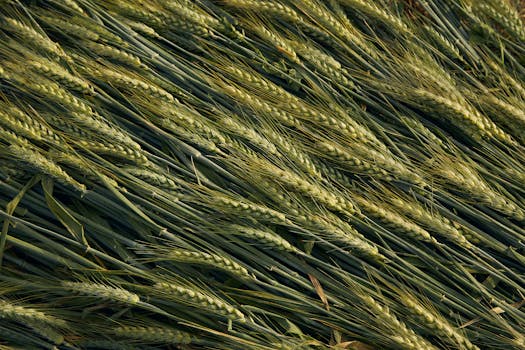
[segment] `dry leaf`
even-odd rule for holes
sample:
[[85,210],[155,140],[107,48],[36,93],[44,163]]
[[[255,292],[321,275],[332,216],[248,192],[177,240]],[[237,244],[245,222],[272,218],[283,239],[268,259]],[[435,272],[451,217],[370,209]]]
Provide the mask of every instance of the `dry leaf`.
[[310,274],[308,274],[309,277],[311,282],[315,289],[318,295],[328,311],[330,310],[329,305],[327,298],[319,281],[316,277]]

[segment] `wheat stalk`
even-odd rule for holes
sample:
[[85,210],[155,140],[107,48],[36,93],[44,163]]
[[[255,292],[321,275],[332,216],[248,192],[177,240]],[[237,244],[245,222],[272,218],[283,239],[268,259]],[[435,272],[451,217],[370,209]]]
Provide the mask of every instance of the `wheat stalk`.
[[131,67],[138,68],[142,66],[142,63],[140,58],[123,50],[117,48],[112,46],[95,42],[89,41],[84,41],[84,45],[86,49],[90,52],[94,54],[114,61],[120,63],[127,65]]
[[85,16],[86,14],[84,10],[78,4],[75,0],[52,0],[59,3],[62,3],[64,6],[65,7],[79,13],[80,14]]
[[352,216],[358,212],[350,200],[329,191],[328,191],[318,184],[306,180],[294,173],[289,171],[283,170],[277,167],[267,164],[265,171],[271,170],[272,178],[282,183],[286,187],[290,188],[292,190],[302,194],[324,205],[331,210],[333,210],[342,214]]
[[427,186],[422,178],[416,173],[406,168],[404,164],[397,161],[387,153],[382,153],[362,146],[358,144],[353,144],[346,150],[335,143],[323,141],[315,144],[316,148],[332,159],[348,167],[351,172],[356,172],[373,175],[379,179],[389,181],[397,179],[419,186],[423,187]]
[[123,17],[123,22],[127,25],[133,30],[137,33],[144,36],[156,39],[159,39],[161,36],[157,33],[155,29],[141,22],[131,20],[124,18]]
[[88,95],[94,95],[95,93],[94,88],[86,81],[73,75],[61,66],[51,61],[40,58],[39,60],[29,60],[27,63],[34,71],[41,74],[51,80],[55,81],[64,87],[77,92]]
[[51,40],[46,36],[38,32],[31,27],[16,19],[4,16],[1,16],[0,27],[9,31],[20,37],[23,41],[27,41],[29,42],[53,57],[61,58],[67,61],[71,60],[65,53],[59,45]]
[[35,150],[28,149],[17,145],[12,145],[8,147],[8,152],[14,157],[22,161],[41,172],[48,175],[65,185],[73,188],[82,193],[86,191],[85,185],[80,183],[74,179],[66,172],[55,163],[48,159],[39,152]]
[[242,279],[253,279],[246,268],[228,257],[220,255],[202,252],[177,249],[170,249],[164,248],[159,251],[154,253],[159,257],[157,258],[167,261],[172,261],[187,264],[195,264],[213,267],[227,272]]
[[4,128],[0,126],[0,141],[7,144],[8,145],[17,145],[22,147],[26,149],[30,149],[34,147],[34,146],[30,141],[14,132],[10,130],[4,129]]
[[177,193],[179,187],[174,177],[161,173],[161,169],[157,169],[160,171],[154,171],[150,169],[146,168],[130,167],[126,167],[122,170],[138,178],[139,178],[152,185],[161,188],[170,192]]
[[267,136],[279,149],[280,154],[286,154],[286,157],[296,164],[300,169],[313,178],[322,179],[322,175],[320,171],[317,167],[312,157],[308,154],[300,149],[300,145],[298,143],[294,143],[278,132],[270,129],[265,129],[262,130]]
[[440,50],[446,54],[451,58],[459,60],[461,62],[466,62],[460,51],[458,47],[437,30],[429,25],[425,25],[423,28],[425,33],[429,35],[431,40],[437,45]]
[[171,103],[175,102],[174,97],[168,92],[163,89],[143,80],[138,77],[134,77],[129,74],[124,74],[115,70],[100,68],[96,69],[88,69],[87,72],[94,77],[102,81],[109,83],[114,86],[128,90],[133,93],[141,92],[150,97],[164,101],[167,103]]
[[244,125],[240,122],[228,117],[224,117],[226,118],[221,118],[217,121],[219,125],[223,127],[236,135],[241,137],[247,140],[254,145],[270,154],[277,155],[279,154],[274,144],[273,144],[252,128]]
[[173,296],[191,304],[196,305],[206,310],[223,315],[232,320],[236,320],[242,322],[246,321],[243,313],[234,307],[216,297],[210,296],[202,292],[180,285],[171,283],[159,282],[153,286],[155,290]]
[[366,216],[369,216],[377,220],[383,224],[388,228],[392,228],[394,232],[402,233],[410,237],[421,241],[437,243],[434,237],[427,231],[411,221],[408,220],[396,212],[382,206],[365,198],[358,196],[353,196],[354,199]]
[[60,284],[62,288],[73,293],[85,296],[97,298],[107,301],[129,305],[137,305],[140,301],[140,297],[136,294],[128,291],[124,289],[91,282],[82,282],[62,281]]
[[105,181],[101,181],[100,178],[101,174],[97,173],[97,171],[93,170],[93,164],[88,163],[87,161],[77,154],[68,153],[51,149],[49,153],[49,158],[58,164],[63,164],[79,172],[84,173],[86,177],[93,181],[103,184],[108,183],[114,187],[118,187],[118,183],[114,179],[104,176]]
[[86,16],[80,16],[76,15],[69,19],[74,24],[81,26],[98,34],[99,35],[99,39],[107,43],[111,43],[116,44],[120,47],[128,47],[128,42],[123,39],[118,35],[113,33],[111,30],[107,29],[104,25],[99,22],[92,19]]
[[119,337],[127,338],[149,343],[156,343],[177,345],[182,344],[189,344],[192,342],[192,338],[189,334],[172,328],[164,327],[134,326],[119,326],[108,331]]
[[213,206],[217,210],[221,212],[226,212],[234,216],[239,217],[251,218],[258,221],[280,223],[286,223],[286,218],[285,214],[262,205],[249,202],[245,200],[238,200],[222,194],[217,193],[213,193],[213,196],[206,196],[205,199],[206,203]]
[[0,318],[2,318],[21,322],[21,323],[30,325],[33,324],[54,326],[52,327],[66,328],[67,324],[65,320],[60,319],[33,308],[15,304],[9,301],[4,299],[0,299]]
[[232,225],[228,231],[230,234],[239,235],[243,236],[247,238],[252,239],[277,250],[294,253],[298,252],[298,249],[291,245],[288,241],[273,233],[266,230],[257,229],[246,226],[236,225]]
[[182,127],[174,123],[172,119],[166,119],[168,118],[160,120],[160,125],[164,128],[171,131],[180,137],[196,145],[202,149],[207,151],[213,154],[221,154],[223,153],[215,141],[203,135],[192,132],[192,130],[186,127]]
[[129,161],[138,165],[147,165],[149,161],[146,155],[139,149],[131,148],[117,144],[113,144],[104,142],[80,140],[79,139],[78,143],[81,147],[87,150],[100,154],[113,157],[118,158]]
[[417,316],[417,320],[426,326],[426,328],[432,330],[432,336],[438,336],[446,342],[453,346],[466,350],[479,350],[479,347],[471,343],[469,339],[450,324],[446,319],[435,313],[430,311],[420,304],[417,300],[410,296],[406,295],[401,297],[402,303],[413,313]]
[[276,107],[268,103],[263,100],[252,95],[247,92],[233,86],[221,83],[220,88],[231,97],[237,101],[237,102],[241,102],[250,106],[255,110],[260,111],[267,114],[273,118],[279,121],[288,126],[294,127],[298,127],[302,125],[302,124],[296,117],[291,114]]
[[128,17],[144,23],[149,25],[157,29],[166,27],[167,25],[166,21],[162,18],[162,14],[158,11],[151,8],[151,5],[147,6],[135,6],[125,1],[108,1],[111,5],[109,8],[120,14],[124,17]]
[[476,2],[473,8],[474,11],[492,19],[501,27],[510,34],[511,38],[515,38],[522,42],[525,41],[525,28],[518,12],[516,9],[509,6],[508,2],[504,0],[494,0],[489,4],[484,1]]
[[441,177],[454,186],[457,190],[466,192],[467,193],[491,208],[519,221],[525,220],[525,211],[511,201],[496,192],[486,184],[472,168],[460,161],[456,161],[452,167],[443,166],[441,169],[437,168],[437,175]]
[[43,324],[32,322],[28,322],[25,324],[32,328],[33,331],[44,338],[52,342],[56,345],[60,345],[63,344],[65,339],[63,334],[62,334],[53,328]]
[[60,138],[44,125],[35,120],[17,108],[15,107],[8,107],[5,109],[7,113],[0,111],[0,123],[7,127],[19,135],[35,141],[46,141],[58,144],[62,144]]
[[81,39],[92,41],[100,41],[100,36],[96,32],[92,31],[84,26],[75,24],[67,20],[53,16],[51,16],[55,14],[51,14],[47,15],[42,15],[38,17],[42,21],[53,29],[62,33],[70,35],[77,37]]
[[519,140],[523,143],[525,143],[525,112],[520,108],[513,104],[507,102],[490,94],[488,95],[482,95],[477,97],[478,101],[482,107],[484,109],[489,111],[491,117],[496,121],[506,127],[510,134],[514,135]]
[[466,249],[472,249],[474,243],[479,243],[479,239],[473,236],[461,228],[459,224],[452,222],[448,219],[440,215],[434,214],[417,202],[404,200],[400,198],[391,198],[390,201],[397,211],[414,220],[427,229],[440,235]]
[[484,138],[491,138],[502,141],[507,144],[513,144],[514,142],[512,138],[489,119],[483,115],[473,107],[465,102],[461,103],[450,99],[446,97],[439,96],[424,89],[416,89],[412,91],[424,108],[430,111],[434,108],[439,112],[442,117],[454,116],[458,119],[451,119],[450,122],[455,123],[459,122],[459,126],[470,136],[478,142]]
[[426,350],[434,350],[437,349],[426,340],[418,335],[404,323],[398,319],[398,317],[386,306],[382,305],[371,296],[361,296],[363,303],[379,318],[379,322],[383,322],[389,326],[394,334],[388,338],[401,349]]
[[343,6],[347,7],[361,11],[369,16],[381,21],[395,30],[402,34],[406,35],[411,36],[412,32],[408,26],[404,23],[402,19],[398,17],[391,14],[385,10],[378,6],[373,2],[368,0],[338,0]]

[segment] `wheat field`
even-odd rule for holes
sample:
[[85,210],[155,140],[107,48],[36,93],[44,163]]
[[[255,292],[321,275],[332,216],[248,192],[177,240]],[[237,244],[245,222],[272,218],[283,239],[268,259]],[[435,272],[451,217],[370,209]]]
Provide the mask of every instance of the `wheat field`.
[[511,0],[0,0],[0,350],[162,349],[269,350],[389,350],[492,350],[525,349],[525,31],[523,3]]

